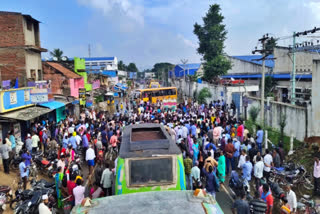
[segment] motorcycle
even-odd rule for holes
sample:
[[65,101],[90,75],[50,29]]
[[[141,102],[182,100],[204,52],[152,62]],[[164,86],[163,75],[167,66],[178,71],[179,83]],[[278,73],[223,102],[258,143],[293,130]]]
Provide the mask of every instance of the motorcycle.
[[13,193],[11,187],[6,185],[1,185],[0,188],[0,193],[1,195],[4,194],[6,198],[6,201],[9,202],[11,201],[13,197]]
[[19,164],[24,160],[21,158],[21,153],[17,153],[10,161],[9,164],[9,168],[14,169],[12,170],[17,170],[19,168]]
[[239,197],[241,192],[247,193],[246,194],[247,199],[249,202],[252,198],[248,190],[249,190],[248,185],[247,187],[244,183],[244,179],[241,178],[237,172],[233,170],[231,173],[231,177],[229,181],[229,185],[233,198]]
[[1,213],[6,210],[6,200],[7,202],[6,195],[3,193],[1,193],[0,196],[0,213]]

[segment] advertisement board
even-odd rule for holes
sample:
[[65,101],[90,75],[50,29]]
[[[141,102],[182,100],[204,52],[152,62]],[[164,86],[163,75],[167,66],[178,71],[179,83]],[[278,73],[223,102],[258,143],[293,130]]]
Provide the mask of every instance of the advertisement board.
[[86,103],[86,89],[84,88],[79,88],[79,93],[80,105],[85,105]]

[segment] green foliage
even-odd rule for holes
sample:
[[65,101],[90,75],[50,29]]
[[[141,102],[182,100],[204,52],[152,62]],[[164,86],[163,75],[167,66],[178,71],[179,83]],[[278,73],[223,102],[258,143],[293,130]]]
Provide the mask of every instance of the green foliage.
[[136,67],[135,63],[130,63],[127,67],[127,71],[132,72],[138,72],[138,68]]
[[104,101],[104,99],[103,95],[98,95],[100,96],[96,96],[95,99],[95,103],[99,103]]
[[127,67],[121,59],[118,63],[118,70],[125,71],[127,70]]
[[209,88],[205,87],[206,88],[201,89],[198,95],[197,99],[200,105],[201,104],[207,104],[206,100],[207,98],[211,98],[212,96],[211,92],[210,92]]
[[57,61],[61,61],[63,53],[63,51],[61,49],[57,48],[58,49],[53,49],[52,53],[51,51],[50,54],[52,57],[55,57],[59,60]]
[[197,23],[194,24],[194,34],[196,34],[199,40],[199,47],[197,50],[199,54],[203,56],[204,61],[204,77],[207,81],[211,82],[217,77],[221,75],[226,74],[229,69],[231,69],[231,63],[224,55],[223,49],[224,47],[224,42],[226,38],[227,32],[224,24],[222,24],[224,18],[220,12],[221,8],[218,4],[214,4],[210,6],[210,7],[205,17],[203,17],[203,27]]
[[274,97],[273,91],[277,84],[277,82],[274,78],[270,76],[266,76],[265,79],[265,97]]
[[132,83],[132,81],[130,80],[127,81],[127,86],[130,87],[131,87]]
[[249,111],[250,119],[254,122],[252,123],[256,123],[256,120],[258,115],[260,111],[260,109],[258,107],[252,106]]
[[272,36],[271,39],[268,39],[265,46],[266,51],[266,55],[270,55],[273,54],[273,51],[276,45],[276,41]]
[[[281,137],[281,133],[279,132],[280,131],[270,127],[264,127],[263,129],[268,131],[268,138],[273,144],[277,146],[281,140],[281,138],[283,143],[284,147],[284,149],[287,153],[290,149],[290,137],[283,135],[282,139]],[[255,125],[252,120],[248,120],[246,121],[245,122],[245,126],[249,131],[249,133],[252,133],[255,135],[257,133],[253,133],[253,125],[254,127]],[[296,139],[294,139],[293,145],[294,143],[294,148],[296,148],[302,145],[302,143]],[[271,146],[270,144],[269,146]]]
[[[154,64],[153,68],[152,68],[151,72],[154,72],[156,76],[157,79],[162,79],[160,80],[164,79],[161,77],[167,77],[167,75],[168,71],[172,69],[174,66],[173,64],[165,62],[161,63],[158,63]],[[166,74],[166,75],[163,74],[167,73]]]
[[189,80],[192,82],[197,82],[198,79],[202,77],[202,75],[196,74],[192,75],[188,75]]
[[284,129],[286,125],[286,121],[287,117],[286,114],[280,114],[280,120],[279,124],[280,128],[280,139],[283,140],[284,134]]

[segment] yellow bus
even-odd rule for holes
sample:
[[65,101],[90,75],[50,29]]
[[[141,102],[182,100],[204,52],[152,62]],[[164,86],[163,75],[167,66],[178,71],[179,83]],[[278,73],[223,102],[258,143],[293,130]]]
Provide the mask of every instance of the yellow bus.
[[135,91],[133,97],[138,105],[142,99],[145,103],[146,102],[150,101],[155,104],[158,100],[162,102],[165,107],[169,107],[170,108],[174,107],[175,108],[177,104],[177,88],[175,87],[164,87],[160,88],[153,88],[143,89],[139,89]]

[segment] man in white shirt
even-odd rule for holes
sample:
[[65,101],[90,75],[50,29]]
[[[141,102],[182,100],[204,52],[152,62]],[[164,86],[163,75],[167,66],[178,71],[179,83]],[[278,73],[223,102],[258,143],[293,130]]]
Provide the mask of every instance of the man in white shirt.
[[32,152],[35,153],[36,152],[38,147],[38,142],[39,144],[40,140],[39,136],[35,134],[35,133],[34,131],[31,138],[32,142]]
[[89,147],[86,152],[86,160],[88,164],[89,168],[89,174],[90,176],[93,170],[94,164],[94,160],[96,156],[95,157],[95,153],[92,147],[92,144],[90,144]]
[[273,164],[273,159],[271,155],[270,156],[269,151],[270,150],[266,149],[266,155],[264,157],[264,177],[268,180],[269,180],[271,168]]
[[39,213],[40,214],[49,214],[53,213],[51,211],[46,204],[48,204],[49,200],[48,202],[48,195],[43,195],[42,197],[42,201],[39,205],[38,207]]
[[111,196],[112,194],[112,172],[109,168],[109,164],[106,164],[106,168],[103,172],[101,177],[101,181],[100,182],[103,188],[103,190],[105,194],[105,196]]
[[[201,186],[200,181],[200,170],[198,166],[198,162],[197,160],[195,164],[192,168],[191,171],[191,175],[193,183],[196,188],[199,188],[200,184]],[[192,184],[192,188],[193,190],[193,186]]]
[[256,158],[256,162],[254,166],[254,173],[256,189],[258,190],[261,185],[261,179],[263,176],[264,164],[261,158],[261,156],[257,156]]
[[286,195],[291,212],[294,213],[297,211],[297,198],[295,192],[291,190],[291,188],[290,184],[287,184],[285,187]]

